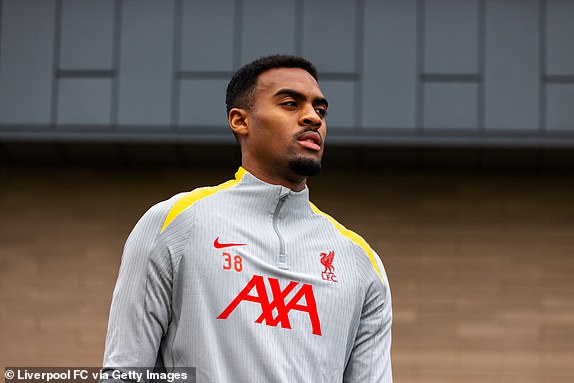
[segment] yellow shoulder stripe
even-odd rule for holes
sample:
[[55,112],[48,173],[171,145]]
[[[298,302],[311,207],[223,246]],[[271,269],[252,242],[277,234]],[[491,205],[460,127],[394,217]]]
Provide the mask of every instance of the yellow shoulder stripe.
[[333,218],[327,214],[319,210],[314,204],[310,202],[310,204],[314,213],[321,215],[328,219],[342,235],[348,238],[361,247],[365,252],[368,256],[373,266],[381,281],[383,280],[381,273],[376,261],[374,252],[368,244],[361,236],[342,225]]
[[246,172],[241,166],[235,174],[235,179],[227,181],[219,185],[215,186],[198,188],[184,195],[184,196],[177,200],[168,213],[160,232],[161,232],[180,214],[185,210],[190,207],[196,202],[217,192],[231,187],[235,185],[239,182]]

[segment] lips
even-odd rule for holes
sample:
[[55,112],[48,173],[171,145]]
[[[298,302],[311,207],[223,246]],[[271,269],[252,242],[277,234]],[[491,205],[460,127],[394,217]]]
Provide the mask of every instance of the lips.
[[316,151],[320,151],[322,143],[322,137],[318,132],[314,131],[307,131],[300,135],[297,139],[300,144],[308,149]]

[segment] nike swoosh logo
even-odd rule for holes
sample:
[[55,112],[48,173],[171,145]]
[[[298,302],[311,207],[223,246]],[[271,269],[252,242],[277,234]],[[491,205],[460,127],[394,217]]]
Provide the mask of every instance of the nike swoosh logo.
[[214,242],[214,247],[218,249],[236,246],[246,246],[246,244],[236,243],[220,243],[219,241],[219,237],[217,237]]

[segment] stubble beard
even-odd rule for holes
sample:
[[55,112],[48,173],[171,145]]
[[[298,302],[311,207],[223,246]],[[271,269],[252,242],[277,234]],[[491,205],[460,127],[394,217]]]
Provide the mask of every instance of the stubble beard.
[[317,160],[310,159],[305,157],[299,156],[289,161],[289,167],[295,174],[306,177],[310,177],[319,174],[321,167],[321,162]]

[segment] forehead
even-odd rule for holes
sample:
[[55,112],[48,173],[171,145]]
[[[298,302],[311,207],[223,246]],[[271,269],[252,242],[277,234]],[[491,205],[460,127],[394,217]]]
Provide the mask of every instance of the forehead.
[[260,74],[257,81],[257,93],[261,95],[270,94],[275,94],[276,91],[287,88],[297,91],[310,97],[324,97],[320,89],[318,82],[314,79],[312,75],[303,69],[299,68],[273,68]]

